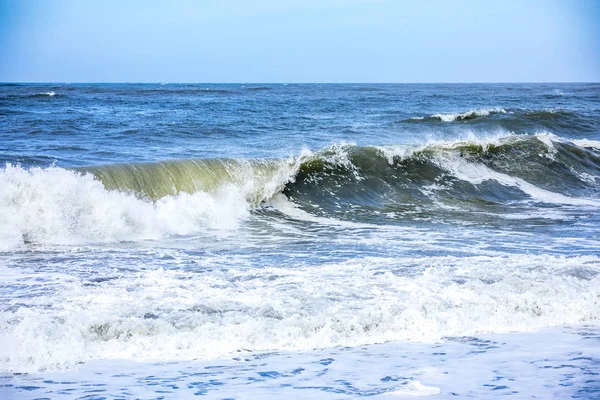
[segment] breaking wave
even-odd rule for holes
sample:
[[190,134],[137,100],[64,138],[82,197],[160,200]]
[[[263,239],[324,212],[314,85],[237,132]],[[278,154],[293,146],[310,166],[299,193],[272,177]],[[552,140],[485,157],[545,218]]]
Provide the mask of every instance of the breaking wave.
[[353,145],[335,145],[313,153],[308,151],[287,160],[206,159],[96,166],[73,170],[56,167],[28,169],[8,163],[0,172],[0,248],[9,249],[29,243],[71,243],[155,239],[168,235],[184,235],[211,229],[228,229],[236,226],[276,194],[282,193],[305,213],[332,218],[377,221],[377,216],[386,215],[386,220],[437,219],[446,218],[470,221],[481,215],[514,214],[540,202],[547,206],[600,207],[600,154],[594,141],[569,141],[553,135],[512,135],[503,137],[452,142],[434,142],[419,146],[362,147]]
[[37,93],[31,96],[32,97],[53,97],[58,95],[56,92],[52,91],[48,92],[43,92]]
[[563,109],[542,109],[536,110],[516,108],[501,108],[497,107],[475,109],[464,112],[438,113],[427,116],[416,116],[400,122],[416,124],[469,124],[483,126],[489,130],[494,124],[508,131],[524,133],[539,130],[549,130],[553,132],[568,133],[579,135],[583,132],[588,133],[596,133],[600,131],[600,125],[595,115]]
[[483,108],[462,113],[458,113],[434,114],[428,118],[437,119],[445,122],[462,121],[470,120],[479,117],[483,116],[487,116],[491,114],[496,114],[500,113],[504,114],[507,112],[501,108]]
[[71,243],[155,239],[168,235],[184,235],[208,229],[230,229],[248,215],[249,210],[281,189],[295,169],[294,162],[280,162],[232,160],[194,160],[152,164],[129,164],[90,168],[88,172],[71,170],[56,167],[27,169],[9,164],[0,171],[0,250],[28,243]]

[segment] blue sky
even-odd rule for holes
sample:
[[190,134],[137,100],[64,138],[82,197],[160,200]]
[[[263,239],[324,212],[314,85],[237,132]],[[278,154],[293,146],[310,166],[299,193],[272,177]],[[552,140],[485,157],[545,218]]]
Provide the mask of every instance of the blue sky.
[[600,0],[227,0],[0,0],[0,81],[75,82],[516,82],[600,81]]

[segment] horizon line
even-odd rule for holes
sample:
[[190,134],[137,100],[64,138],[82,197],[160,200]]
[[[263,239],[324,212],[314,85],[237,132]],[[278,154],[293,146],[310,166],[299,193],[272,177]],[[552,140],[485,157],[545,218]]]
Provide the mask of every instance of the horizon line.
[[186,81],[178,82],[146,81],[0,81],[0,84],[95,84],[141,84],[176,85],[189,84],[224,85],[228,84],[235,85],[255,85],[259,84],[266,85],[299,85],[303,84],[310,85],[318,84],[333,85],[358,84],[453,84],[595,84],[600,83],[600,81],[485,81],[477,82],[455,81],[441,81],[419,82],[386,82],[382,81],[372,82],[354,82],[350,81],[346,82],[301,82],[303,81],[295,82],[236,82],[232,81],[216,82]]

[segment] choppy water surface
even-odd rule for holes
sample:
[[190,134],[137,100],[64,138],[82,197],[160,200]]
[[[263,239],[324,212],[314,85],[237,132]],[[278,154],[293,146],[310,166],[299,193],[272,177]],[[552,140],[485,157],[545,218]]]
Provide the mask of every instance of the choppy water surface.
[[600,393],[600,84],[476,85],[188,85],[177,84],[78,85],[0,85],[0,393],[9,398],[215,397],[220,398],[350,398],[360,396],[394,396],[554,398],[597,398]]

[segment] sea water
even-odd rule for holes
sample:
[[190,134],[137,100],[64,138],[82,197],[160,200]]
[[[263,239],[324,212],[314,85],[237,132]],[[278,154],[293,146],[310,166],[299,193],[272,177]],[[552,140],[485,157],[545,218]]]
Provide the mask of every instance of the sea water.
[[330,398],[379,397],[591,399],[600,398],[600,84],[475,84],[471,85],[313,84],[2,84],[0,90],[0,398],[60,398]]

